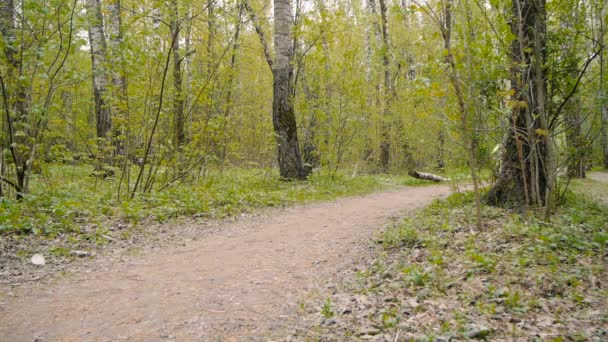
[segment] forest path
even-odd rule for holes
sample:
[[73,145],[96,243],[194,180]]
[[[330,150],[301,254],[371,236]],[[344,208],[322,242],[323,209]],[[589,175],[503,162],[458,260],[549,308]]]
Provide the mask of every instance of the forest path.
[[588,178],[598,181],[606,183],[608,183],[608,172],[589,172],[587,175]]
[[369,248],[369,239],[387,223],[402,215],[403,211],[428,204],[432,199],[449,195],[449,186],[431,186],[384,191],[366,196],[344,198],[333,202],[308,205],[278,210],[254,219],[240,219],[199,241],[190,242],[181,247],[147,251],[124,262],[116,262],[103,269],[80,274],[46,284],[40,283],[16,289],[0,288],[0,340],[5,341],[190,341],[241,340],[261,336],[265,332],[282,327],[298,310],[297,300],[303,293],[346,267],[353,267]]

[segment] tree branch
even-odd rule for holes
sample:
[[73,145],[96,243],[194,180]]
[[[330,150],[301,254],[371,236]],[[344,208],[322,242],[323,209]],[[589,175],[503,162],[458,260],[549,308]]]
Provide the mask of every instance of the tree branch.
[[265,57],[271,70],[273,67],[273,59],[270,52],[269,46],[266,39],[265,35],[260,25],[259,21],[255,12],[248,2],[247,0],[243,0],[243,5],[247,11],[249,15],[255,30],[258,34],[261,45],[262,45]]
[[584,64],[582,70],[581,70],[573,87],[564,99],[554,114],[549,126],[550,130],[554,125],[557,119],[563,110],[565,106],[569,101],[576,93],[580,84],[582,79],[586,73],[587,70],[592,61],[599,56],[603,49],[601,48],[594,52],[594,53]]

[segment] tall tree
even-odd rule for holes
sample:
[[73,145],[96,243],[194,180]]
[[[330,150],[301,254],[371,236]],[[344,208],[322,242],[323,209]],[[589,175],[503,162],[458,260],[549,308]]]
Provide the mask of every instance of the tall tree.
[[[581,116],[582,104],[579,94],[573,94],[567,101],[564,110],[564,119],[566,126],[567,160],[567,176],[574,178],[585,178],[586,174],[586,147],[585,138],[582,131],[582,114]],[[579,75],[579,69],[580,57],[579,52],[581,47],[578,37],[568,37],[562,47],[564,64],[565,74],[562,78],[564,82],[569,88],[573,88],[576,81]],[[574,4],[573,12],[567,14],[566,20],[563,20],[562,27],[565,32],[559,32],[567,37],[567,32],[576,32],[578,23],[580,19],[580,8],[579,4]]]
[[122,21],[122,9],[121,0],[108,0],[108,14],[109,48],[109,54],[111,73],[111,81],[113,93],[114,103],[112,107],[113,115],[112,122],[114,130],[113,136],[115,140],[116,149],[116,153],[120,155],[124,154],[124,131],[126,116],[126,105],[127,87],[124,72],[124,65],[122,49],[123,34]]
[[100,0],[86,0],[86,5],[88,21],[88,29],[91,59],[92,61],[93,85],[95,104],[96,129],[97,137],[101,141],[105,141],[110,138],[112,127],[111,110],[109,101],[108,87],[109,83],[107,69],[107,57],[106,44],[101,5]]
[[3,40],[4,56],[7,62],[7,79],[1,78],[3,104],[6,120],[8,124],[8,144],[15,166],[16,182],[12,184],[17,192],[17,198],[27,191],[27,179],[34,155],[33,146],[28,141],[29,110],[31,97],[23,74],[22,61],[20,57],[15,24],[17,18],[13,0],[1,0],[0,5],[0,31]]
[[278,151],[278,159],[281,177],[287,179],[307,179],[307,173],[301,160],[298,138],[297,126],[293,101],[293,68],[291,63],[293,54],[292,47],[292,31],[291,0],[274,0],[274,32],[275,60],[272,65],[273,81],[273,123]]
[[255,29],[259,36],[267,62],[273,73],[273,122],[280,174],[282,179],[298,179],[302,180],[307,178],[307,171],[302,163],[299,146],[296,117],[293,102],[293,68],[292,64],[293,48],[292,31],[291,0],[274,0],[274,43],[275,57],[273,61],[262,29],[255,13],[249,4],[245,0],[244,4],[248,11]]
[[523,207],[527,211],[529,205],[539,206],[545,204],[550,212],[552,195],[555,179],[555,159],[546,108],[547,96],[547,89],[545,63],[546,59],[546,17],[545,0],[512,0],[511,30],[515,37],[511,45],[511,83],[513,95],[511,103],[512,110],[509,120],[509,133],[506,140],[498,179],[487,195],[488,202],[494,205]]
[[[0,180],[13,188],[18,199],[28,192],[30,175],[34,165],[37,148],[47,127],[50,111],[56,104],[53,99],[56,90],[66,83],[57,82],[68,57],[73,50],[72,40],[74,29],[74,16],[77,2],[68,3],[64,2],[50,10],[43,6],[28,6],[32,3],[3,0],[0,4],[0,29],[1,41],[0,86],[2,101],[1,105],[7,126],[2,125],[6,130],[3,142],[9,152],[14,170],[14,178],[6,175],[5,154],[1,153]],[[4,196],[4,191],[0,187],[0,193]]]
[[391,47],[388,23],[388,11],[386,3],[386,0],[379,0],[381,20],[382,44],[382,60],[384,79],[382,113],[380,156],[381,167],[384,172],[388,172],[390,165],[390,155],[391,151],[390,138],[390,125],[389,121],[391,116],[391,103],[395,96],[394,84],[391,75],[390,65],[391,51]]
[[174,142],[177,147],[182,147],[185,141],[184,120],[184,102],[182,88],[182,70],[181,66],[182,58],[180,52],[180,36],[181,24],[179,18],[179,12],[177,0],[170,0],[169,7],[170,7],[171,15],[170,27],[172,36],[173,70],[174,92],[173,104],[174,118]]
[[601,47],[599,58],[599,86],[600,118],[601,150],[603,167],[608,169],[608,102],[606,101],[605,78],[605,38],[606,30],[605,25],[606,5],[606,1],[601,1],[600,4],[596,5],[596,13],[598,24],[598,35],[597,39],[600,43]]

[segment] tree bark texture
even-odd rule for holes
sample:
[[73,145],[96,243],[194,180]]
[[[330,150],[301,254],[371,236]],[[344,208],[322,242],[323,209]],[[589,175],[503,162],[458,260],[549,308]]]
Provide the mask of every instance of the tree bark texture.
[[604,20],[605,12],[605,6],[602,6],[598,14],[599,38],[601,45],[601,51],[599,55],[599,77],[599,86],[600,120],[601,125],[600,130],[601,135],[600,140],[601,146],[603,167],[608,169],[608,106],[605,99],[606,94],[604,82],[605,52],[604,36],[605,34],[605,24]]
[[513,17],[511,23],[511,29],[515,37],[511,47],[511,84],[514,94],[511,102],[512,110],[509,120],[510,131],[505,143],[500,172],[496,183],[490,190],[486,197],[489,204],[510,207],[519,206],[527,210],[529,205],[538,206],[546,204],[549,209],[555,177],[555,160],[546,110],[547,90],[545,64],[546,56],[546,23],[545,0],[513,0]]
[[122,41],[123,37],[121,12],[122,14],[121,0],[108,0],[109,21],[108,25],[109,37],[109,54],[111,69],[111,76],[112,90],[115,101],[112,107],[113,116],[112,120],[113,136],[117,155],[125,155],[125,150],[124,141],[120,137],[125,134],[126,106],[126,98],[127,94],[126,81],[123,74],[124,68],[122,50]]
[[275,61],[271,64],[273,76],[273,123],[278,151],[278,160],[281,178],[288,179],[306,179],[307,173],[302,163],[299,148],[296,119],[293,104],[292,80],[293,72],[291,63],[292,51],[291,27],[292,23],[290,0],[274,0],[274,25]]
[[174,113],[174,143],[179,149],[185,142],[184,117],[184,103],[182,87],[182,77],[180,47],[180,26],[177,0],[171,0],[170,4],[171,16],[171,20],[170,24],[172,36],[173,71],[174,91],[173,105]]
[[436,182],[444,182],[449,181],[449,179],[441,176],[436,175],[429,173],[420,172],[413,170],[412,170],[408,172],[408,175],[414,178],[424,180],[428,180]]
[[390,107],[394,94],[394,88],[390,70],[390,56],[391,52],[390,47],[390,41],[388,25],[388,10],[386,4],[386,0],[379,0],[381,19],[382,45],[382,60],[384,72],[384,89],[383,96],[384,98],[382,110],[381,138],[380,151],[380,159],[382,171],[388,172],[390,167],[390,155],[391,151],[390,132]]
[[106,44],[100,0],[86,0],[86,8],[88,17],[90,50],[92,62],[93,82],[97,138],[104,139],[108,139],[112,128],[111,113],[108,101],[108,87],[109,83],[106,69],[107,59]]

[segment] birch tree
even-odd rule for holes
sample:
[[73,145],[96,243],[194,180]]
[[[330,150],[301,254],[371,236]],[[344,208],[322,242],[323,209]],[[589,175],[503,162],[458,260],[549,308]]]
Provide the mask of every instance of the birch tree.
[[275,59],[271,57],[264,33],[259,24],[256,14],[248,3],[244,3],[249,13],[255,29],[259,36],[267,62],[272,71],[273,79],[273,106],[272,113],[280,176],[284,179],[298,179],[302,180],[307,178],[307,172],[303,165],[300,153],[298,138],[297,125],[293,103],[293,71],[292,60],[293,52],[291,0],[274,0],[274,41]]
[[99,142],[106,142],[110,137],[112,128],[111,111],[109,99],[108,87],[109,83],[107,69],[107,60],[106,41],[103,23],[101,4],[100,0],[86,0],[86,6],[88,22],[88,29],[90,48],[90,52],[92,63],[92,76],[95,104],[96,131]]

